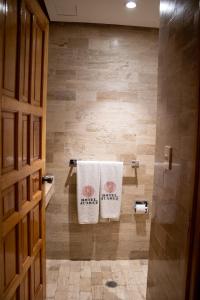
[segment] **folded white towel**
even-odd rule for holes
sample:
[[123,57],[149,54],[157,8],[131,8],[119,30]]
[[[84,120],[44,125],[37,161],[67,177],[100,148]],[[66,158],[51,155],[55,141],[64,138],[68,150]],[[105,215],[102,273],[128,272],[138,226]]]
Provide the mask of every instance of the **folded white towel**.
[[78,219],[79,224],[94,224],[98,223],[99,217],[99,200],[100,178],[100,172],[99,163],[94,161],[77,161],[77,197]]
[[120,217],[121,203],[122,184],[123,172],[123,162],[102,162],[100,165],[100,173],[101,178],[100,193],[100,214],[101,218],[110,218],[115,219]]

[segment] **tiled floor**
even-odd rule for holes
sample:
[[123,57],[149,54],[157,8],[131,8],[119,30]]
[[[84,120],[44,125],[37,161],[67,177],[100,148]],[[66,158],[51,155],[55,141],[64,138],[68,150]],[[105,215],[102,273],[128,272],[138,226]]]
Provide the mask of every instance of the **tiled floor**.
[[[50,300],[122,300],[144,300],[146,292],[147,268],[147,260],[131,260],[103,261],[80,261],[58,260],[47,260],[47,299]],[[106,282],[110,280],[117,282],[118,286],[114,288],[110,288],[106,286]]]

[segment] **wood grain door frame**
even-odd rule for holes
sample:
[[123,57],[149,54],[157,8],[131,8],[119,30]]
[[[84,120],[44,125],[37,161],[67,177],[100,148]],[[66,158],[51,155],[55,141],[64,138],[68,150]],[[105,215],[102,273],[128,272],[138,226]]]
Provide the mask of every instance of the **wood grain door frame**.
[[199,114],[198,139],[198,144],[196,166],[196,179],[194,197],[194,201],[192,218],[191,227],[191,236],[189,248],[188,269],[187,277],[186,294],[185,300],[195,300],[200,299],[200,112]]
[[[0,0],[0,8],[1,6],[0,13],[0,108],[2,105],[2,83],[3,65],[3,21],[4,19],[2,7],[3,7],[3,0]],[[3,232],[2,225],[1,227],[3,217],[2,214],[2,206],[0,206],[0,265],[3,266],[3,254],[2,256],[3,250],[3,245],[2,240]],[[2,299],[3,288],[4,284],[3,280],[3,276],[0,276],[0,299]],[[0,147],[0,175],[2,172],[1,173],[2,160],[2,147]],[[0,124],[0,141],[2,140],[2,136],[1,121]],[[0,195],[0,204],[2,201],[1,192]],[[0,121],[1,119],[1,108],[0,110]]]
[[[185,300],[195,300],[200,299],[200,37],[199,40],[199,95],[198,118],[197,142],[196,159],[195,182],[194,191],[193,204],[193,208],[191,220],[191,224],[190,233],[191,231],[189,248],[188,263],[188,267],[186,287],[186,291]],[[200,33],[200,23],[199,25],[199,35]]]
[[[0,0],[0,130],[0,272],[0,300],[40,300],[46,298],[46,267],[45,234],[45,202],[42,184],[42,177],[45,173],[46,139],[46,107],[48,52],[48,37],[49,23],[37,0]],[[28,27],[26,21],[30,24],[30,32],[26,31]],[[11,140],[11,147],[8,145]]]

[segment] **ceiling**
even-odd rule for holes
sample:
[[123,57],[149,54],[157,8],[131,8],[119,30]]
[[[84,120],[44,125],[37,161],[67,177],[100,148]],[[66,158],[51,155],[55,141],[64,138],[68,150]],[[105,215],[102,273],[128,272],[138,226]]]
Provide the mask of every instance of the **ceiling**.
[[129,25],[130,26],[157,27],[159,27],[159,4],[160,0],[136,0],[137,4],[136,8],[131,10],[126,8],[125,5],[126,0],[45,0],[45,2],[51,21],[72,22],[98,23],[105,24]]

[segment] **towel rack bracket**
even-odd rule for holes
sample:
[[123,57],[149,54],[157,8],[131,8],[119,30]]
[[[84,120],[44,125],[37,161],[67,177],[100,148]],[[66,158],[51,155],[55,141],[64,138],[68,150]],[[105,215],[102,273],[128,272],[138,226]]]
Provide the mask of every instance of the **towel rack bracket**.
[[69,164],[70,167],[77,167],[77,159],[70,159]]

